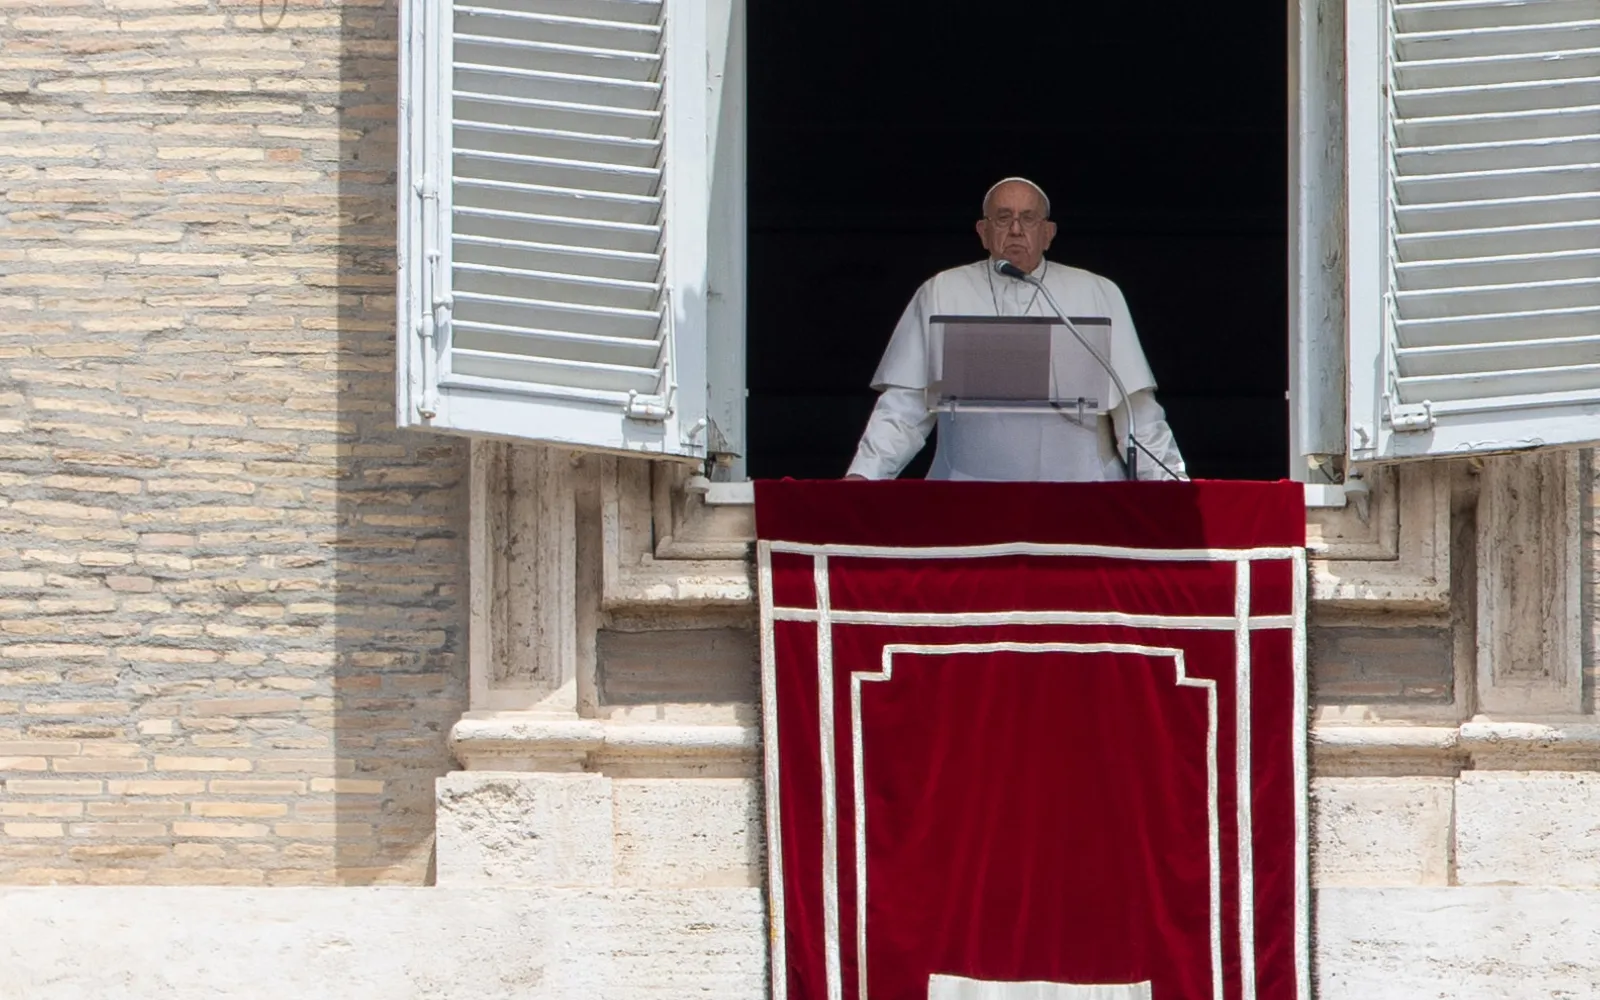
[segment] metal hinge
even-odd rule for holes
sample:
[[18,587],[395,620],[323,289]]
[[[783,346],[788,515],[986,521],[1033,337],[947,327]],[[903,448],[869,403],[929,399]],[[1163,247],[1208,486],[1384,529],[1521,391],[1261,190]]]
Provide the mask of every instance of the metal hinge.
[[663,422],[673,413],[677,384],[672,378],[672,362],[670,356],[663,364],[661,380],[666,392],[658,394],[642,394],[634,390],[629,390],[624,407],[625,416],[630,419],[654,422]]
[[441,254],[435,225],[430,226],[427,221],[429,213],[437,211],[438,187],[432,174],[425,174],[414,186],[414,192],[421,205],[420,213],[423,218],[424,283],[421,292],[427,305],[416,326],[421,341],[420,354],[420,370],[421,394],[415,405],[418,415],[427,420],[437,419],[439,407],[438,379],[436,351],[437,339],[449,326],[451,302],[449,295],[441,295],[438,290],[444,286],[440,271]]
[[1389,409],[1389,420],[1392,430],[1396,432],[1419,432],[1431,430],[1435,425],[1436,421],[1432,410],[1431,401],[1425,401],[1419,404],[1400,404],[1391,402]]
[[628,418],[636,420],[658,422],[663,421],[672,413],[670,403],[665,396],[653,394],[641,394],[636,391],[630,390],[625,406],[625,413]]

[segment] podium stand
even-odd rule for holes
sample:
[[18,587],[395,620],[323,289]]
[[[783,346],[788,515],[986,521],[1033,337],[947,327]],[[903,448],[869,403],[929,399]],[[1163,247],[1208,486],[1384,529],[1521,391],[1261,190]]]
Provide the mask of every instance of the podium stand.
[[[1057,318],[937,315],[930,318],[926,399],[930,412],[1029,412],[1071,411],[1081,420],[1100,413],[1110,399],[1111,379],[1086,346]],[[1109,357],[1111,324],[1109,317],[1072,317],[1082,336],[1103,357]]]
[[1157,483],[783,482],[756,483],[774,998],[781,1000],[981,1000],[1096,998],[1310,1000],[1306,829],[1304,497],[1299,483]]

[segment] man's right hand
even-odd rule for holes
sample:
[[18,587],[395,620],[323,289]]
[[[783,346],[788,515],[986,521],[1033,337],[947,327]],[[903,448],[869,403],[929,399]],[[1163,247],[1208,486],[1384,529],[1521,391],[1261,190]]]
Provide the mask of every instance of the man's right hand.
[[847,481],[867,481],[867,477],[857,474],[848,474],[843,478]]

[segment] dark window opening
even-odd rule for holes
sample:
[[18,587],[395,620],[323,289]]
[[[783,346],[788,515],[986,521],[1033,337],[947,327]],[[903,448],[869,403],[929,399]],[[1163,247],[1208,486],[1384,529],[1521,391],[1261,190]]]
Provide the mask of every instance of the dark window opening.
[[[1280,2],[1184,5],[1069,4],[1056,0],[1001,6],[934,0],[915,5],[828,0],[799,4],[752,0],[749,11],[748,471],[752,477],[836,477],[844,474],[875,397],[867,385],[896,320],[917,286],[934,273],[984,256],[972,228],[986,186],[1007,174],[1027,175],[1049,192],[1060,231],[1048,257],[1108,276],[1124,291],[1179,445],[1195,477],[1272,479],[1287,474],[1287,152],[1286,7]],[[931,457],[932,442],[905,474],[921,475]]]

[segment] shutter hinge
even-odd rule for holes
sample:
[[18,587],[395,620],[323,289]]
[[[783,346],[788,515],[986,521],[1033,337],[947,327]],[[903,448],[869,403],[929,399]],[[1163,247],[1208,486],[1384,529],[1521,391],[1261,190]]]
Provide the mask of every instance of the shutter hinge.
[[1432,409],[1431,401],[1425,401],[1419,404],[1400,404],[1391,402],[1388,415],[1391,428],[1396,432],[1421,432],[1431,430],[1436,422]]
[[663,394],[642,394],[635,390],[629,390],[627,399],[624,405],[624,411],[627,418],[641,421],[660,422],[664,421],[672,414],[677,384],[671,378],[671,360],[663,361],[662,380],[667,390]]
[[665,396],[653,394],[642,394],[630,389],[625,406],[625,413],[628,418],[643,421],[660,422],[665,420],[671,413],[670,403]]
[[[417,414],[424,419],[432,420],[438,417],[439,402],[436,348],[436,336],[449,327],[452,302],[450,296],[439,292],[444,286],[440,272],[441,254],[436,233],[424,222],[425,292],[431,299],[417,326],[421,342],[421,393],[416,405]],[[438,202],[438,185],[431,174],[425,174],[414,186],[415,195],[426,206],[429,201]]]

